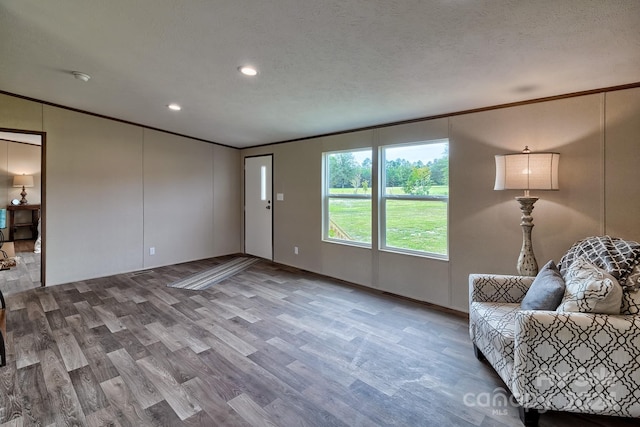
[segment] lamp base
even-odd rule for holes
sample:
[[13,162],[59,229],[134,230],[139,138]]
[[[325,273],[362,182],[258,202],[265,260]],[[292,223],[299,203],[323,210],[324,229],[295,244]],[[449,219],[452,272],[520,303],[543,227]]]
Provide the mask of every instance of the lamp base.
[[523,244],[519,256],[517,266],[518,275],[527,276],[536,276],[538,272],[538,267],[532,246],[531,236],[531,232],[534,225],[532,221],[533,219],[531,213],[534,207],[534,203],[539,199],[536,197],[528,197],[518,197],[514,198],[520,203],[520,208],[522,213],[521,222],[523,233]]
[[24,185],[20,194],[22,197],[20,201],[20,205],[24,205],[28,204],[28,202],[26,198],[27,193],[26,192]]

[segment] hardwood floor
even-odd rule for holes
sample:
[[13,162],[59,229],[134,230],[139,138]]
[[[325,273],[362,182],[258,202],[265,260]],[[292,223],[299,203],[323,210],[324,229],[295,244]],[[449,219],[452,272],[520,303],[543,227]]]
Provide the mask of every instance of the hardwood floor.
[[41,253],[33,253],[34,247],[34,240],[19,240],[14,242],[14,246],[16,254],[19,259],[17,265],[7,270],[0,271],[0,289],[4,295],[7,295],[39,287],[41,286],[40,278],[41,270]]
[[[479,401],[468,396],[494,395],[505,388],[491,367],[474,359],[466,318],[413,302],[351,286],[338,281],[263,261],[203,292],[169,288],[166,284],[229,259],[224,257],[128,274],[26,291],[8,296],[8,365],[0,369],[0,421],[1,425],[179,426],[520,426],[516,408],[464,404]],[[540,426],[638,426],[637,420],[553,413],[541,414]]]

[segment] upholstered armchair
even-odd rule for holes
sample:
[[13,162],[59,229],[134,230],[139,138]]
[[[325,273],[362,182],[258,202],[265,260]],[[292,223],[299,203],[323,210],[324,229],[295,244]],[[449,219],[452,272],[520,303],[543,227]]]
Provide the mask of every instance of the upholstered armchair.
[[[548,310],[522,310],[522,303],[536,278],[530,277],[503,275],[471,274],[469,278],[470,302],[470,335],[477,358],[487,360],[506,384],[521,407],[521,418],[526,425],[536,425],[540,411],[553,410],[640,418],[640,293],[636,284],[625,281],[639,265],[631,262],[623,275],[619,273],[620,283],[627,286],[618,301],[620,314],[609,314]],[[563,257],[564,278],[569,274],[569,260]],[[567,302],[569,291],[564,290],[563,305]],[[583,290],[582,296],[591,292]]]

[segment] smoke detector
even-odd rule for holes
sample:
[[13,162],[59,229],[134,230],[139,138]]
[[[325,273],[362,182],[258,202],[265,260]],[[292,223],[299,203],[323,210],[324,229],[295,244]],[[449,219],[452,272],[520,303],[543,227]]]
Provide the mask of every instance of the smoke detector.
[[84,81],[82,82],[88,82],[91,77],[91,76],[85,73],[77,71],[72,71],[72,75],[77,79]]

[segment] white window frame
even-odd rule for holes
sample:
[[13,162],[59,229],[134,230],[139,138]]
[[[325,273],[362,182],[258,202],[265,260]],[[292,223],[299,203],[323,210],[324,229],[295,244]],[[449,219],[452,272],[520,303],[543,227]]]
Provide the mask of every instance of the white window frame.
[[[390,195],[386,194],[386,164],[385,149],[401,147],[408,147],[412,146],[445,143],[449,146],[449,138],[443,138],[441,139],[420,141],[408,143],[390,144],[379,147],[378,158],[379,184],[378,232],[379,242],[379,250],[383,251],[413,255],[446,260],[449,260],[449,195],[445,196],[417,195]],[[447,247],[446,254],[395,247],[386,245],[387,214],[386,209],[387,200],[439,201],[445,203],[447,208],[447,224],[446,237]]]
[[[342,244],[367,248],[371,248],[373,244],[369,243],[351,240],[341,239],[329,236],[330,226],[330,218],[329,211],[330,199],[351,199],[358,200],[367,199],[371,201],[371,213],[370,226],[372,226],[373,220],[373,213],[372,194],[374,190],[372,184],[369,194],[330,194],[330,188],[329,173],[330,163],[328,159],[330,155],[342,153],[354,153],[362,151],[369,151],[373,157],[373,149],[370,147],[323,152],[322,161],[322,195],[323,199],[322,206],[322,241]],[[372,162],[371,172],[373,177],[373,164]]]

